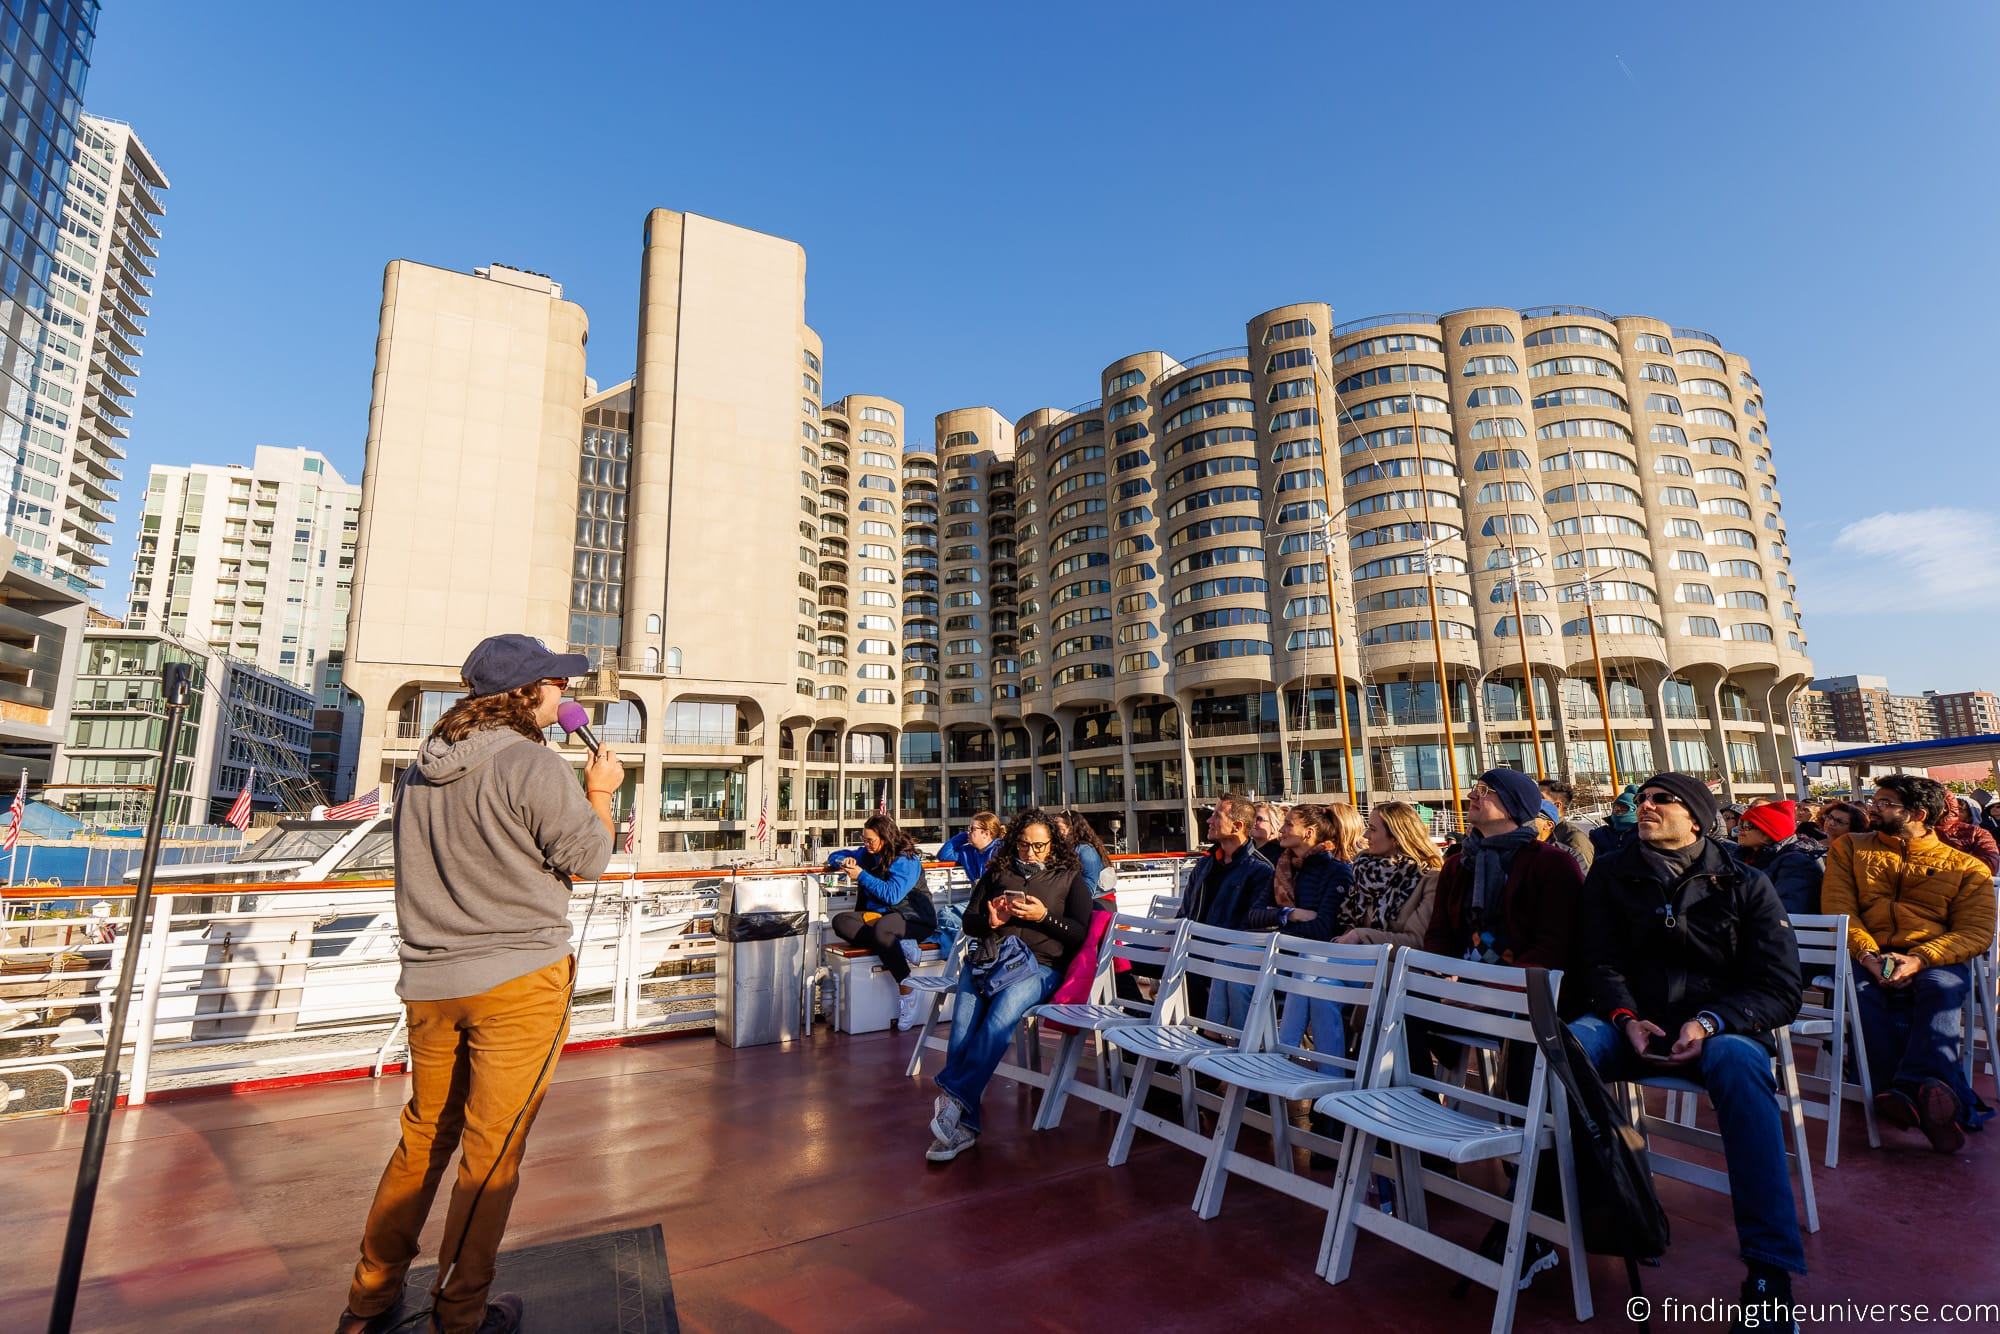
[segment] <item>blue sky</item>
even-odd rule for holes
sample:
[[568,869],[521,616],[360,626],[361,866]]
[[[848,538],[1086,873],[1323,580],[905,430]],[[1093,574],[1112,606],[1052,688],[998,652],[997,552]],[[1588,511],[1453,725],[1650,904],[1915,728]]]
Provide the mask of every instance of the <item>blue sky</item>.
[[1103,364],[1147,347],[1184,356],[1240,341],[1247,317],[1288,300],[1327,299],[1342,320],[1383,311],[1573,302],[1705,328],[1750,358],[1764,386],[1812,654],[1822,674],[1885,673],[1899,690],[2000,688],[2000,527],[1979,385],[1993,383],[2000,82],[1991,78],[2000,7],[1953,5],[1112,6],[271,5],[107,0],[86,97],[91,110],[133,122],[174,183],[106,601],[122,609],[149,464],[248,461],[256,443],[312,445],[359,478],[383,264],[399,256],[465,270],[494,260],[554,274],[591,315],[591,374],[610,384],[631,371],[641,220],[653,205],[698,212],[798,240],[807,250],[809,319],[825,338],[828,397],[860,390],[900,398],[917,424],[947,407],[988,402],[1010,415],[1094,397]]

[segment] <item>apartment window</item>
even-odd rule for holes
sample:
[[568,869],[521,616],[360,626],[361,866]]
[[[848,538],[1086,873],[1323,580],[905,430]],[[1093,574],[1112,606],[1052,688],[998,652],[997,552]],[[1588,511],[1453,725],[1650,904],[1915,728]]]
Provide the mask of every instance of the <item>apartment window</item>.
[[1687,635],[1695,637],[1720,638],[1721,632],[1717,621],[1713,617],[1692,616],[1685,619],[1684,631]]
[[1461,375],[1468,378],[1489,375],[1518,373],[1518,365],[1511,356],[1503,355],[1477,357],[1470,359],[1461,370]]
[[1602,331],[1588,326],[1560,325],[1537,330],[1527,334],[1523,341],[1525,347],[1550,346],[1566,344],[1595,346],[1618,350],[1617,339]]
[[1624,412],[1629,410],[1625,398],[1609,390],[1592,387],[1576,387],[1548,391],[1537,395],[1530,405],[1539,411],[1570,407],[1598,407]]
[[1505,326],[1485,324],[1470,326],[1463,331],[1459,340],[1459,346],[1463,347],[1494,344],[1513,344],[1516,340],[1513,331]]

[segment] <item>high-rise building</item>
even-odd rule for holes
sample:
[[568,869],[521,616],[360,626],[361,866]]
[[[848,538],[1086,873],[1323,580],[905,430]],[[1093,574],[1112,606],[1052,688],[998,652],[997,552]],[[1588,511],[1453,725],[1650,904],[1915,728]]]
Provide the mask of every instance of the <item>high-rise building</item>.
[[35,575],[13,563],[13,540],[0,534],[0,786],[16,781],[24,769],[35,788],[47,783],[53,775],[59,750],[67,735],[75,675],[83,635],[90,612],[84,597],[70,585]]
[[252,465],[153,466],[133,568],[126,624],[133,628],[157,628],[202,639],[229,656],[316,692],[322,688],[322,674],[345,648],[348,610],[359,525],[360,487],[346,482],[318,450],[259,445]]
[[[458,691],[457,664],[483,634],[514,628],[616,657],[616,691],[598,681],[598,721],[624,739],[644,852],[697,859],[747,850],[768,801],[777,847],[844,840],[877,808],[934,840],[982,808],[1072,802],[1128,846],[1184,846],[1195,799],[1223,790],[1443,800],[1491,763],[1536,767],[1602,788],[1668,766],[1704,775],[1735,797],[1778,792],[1791,780],[1792,701],[1811,676],[1760,386],[1745,359],[1702,331],[1572,306],[1392,316],[1335,324],[1325,304],[1286,305],[1248,320],[1244,345],[1186,360],[1144,351],[1105,366],[1090,403],[1011,418],[987,406],[939,413],[926,442],[893,398],[825,392],[822,344],[804,322],[804,255],[792,242],[661,209],[646,219],[635,379],[585,399],[581,315],[551,286],[427,271],[417,294],[392,270],[378,359],[348,677],[367,703],[361,784],[391,778]],[[486,470],[537,478],[562,468],[556,483],[469,505]],[[415,609],[442,571],[463,586]]]
[[[98,10],[96,0],[17,0],[0,10],[0,53],[9,72],[4,95],[11,137],[0,174],[0,341],[0,486],[6,497],[5,529],[16,545],[9,558],[15,565],[88,595],[97,585],[72,565],[96,551],[83,540],[101,535],[64,522],[63,500],[77,471],[95,479],[100,499],[116,470],[73,459],[63,435],[87,406],[84,393],[93,374],[68,317],[83,315],[55,296],[58,264],[72,273],[79,250],[64,197],[72,158],[79,150],[79,120]],[[108,441],[98,465],[122,456],[122,448]],[[54,331],[46,324],[52,311],[63,313],[64,328]],[[73,297],[78,285],[64,276],[64,293]],[[61,363],[60,370],[45,363],[45,353]]]
[[27,444],[8,527],[36,569],[80,588],[101,589],[114,502],[117,497],[158,248],[166,178],[129,125],[86,114],[81,119],[66,188],[35,393],[28,405]]
[[1799,690],[1792,703],[1792,723],[1795,738],[1801,742],[1824,744],[1837,739],[1837,728],[1832,699],[1826,692],[1812,688]]
[[1935,719],[1938,737],[1949,738],[2000,734],[2000,696],[1990,691],[1974,690],[1945,693],[1925,691],[1923,697],[1931,706]]
[[1898,695],[1889,690],[1887,679],[1878,676],[1858,675],[1816,679],[1810,687],[1825,694],[1831,704],[1836,738],[1841,741],[1889,744],[1935,739],[1941,734],[1936,710],[1927,696]]

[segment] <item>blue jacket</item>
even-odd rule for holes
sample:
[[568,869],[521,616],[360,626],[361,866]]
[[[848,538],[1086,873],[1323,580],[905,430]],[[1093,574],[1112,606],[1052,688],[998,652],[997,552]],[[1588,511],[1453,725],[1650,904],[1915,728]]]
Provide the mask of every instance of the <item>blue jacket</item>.
[[1278,906],[1273,897],[1275,881],[1268,883],[1258,905],[1248,915],[1246,926],[1253,930],[1276,929],[1284,933],[1320,941],[1331,941],[1339,905],[1354,883],[1352,865],[1319,848],[1307,856],[1295,873],[1293,884],[1294,908],[1311,910],[1315,915],[1311,920],[1286,921],[1287,910]]
[[940,847],[935,860],[957,865],[962,869],[970,882],[976,884],[982,877],[990,860],[997,852],[1001,844],[999,839],[992,840],[983,851],[974,847],[965,831],[954,835]]
[[1636,825],[1629,829],[1620,829],[1606,822],[1588,831],[1589,840],[1595,852],[1595,860],[1615,854],[1635,837]]
[[1763,872],[1776,889],[1788,915],[1819,913],[1825,862],[1794,837],[1750,851],[1737,844],[1724,844],[1740,863]]
[[1089,892],[1093,897],[1100,893],[1099,879],[1107,864],[1105,857],[1089,844],[1080,844],[1074,849]]
[[1225,860],[1218,848],[1204,853],[1189,878],[1180,915],[1210,926],[1236,930],[1244,930],[1251,910],[1268,896],[1274,869],[1247,841],[1232,858]]
[[883,867],[883,858],[862,848],[836,851],[828,860],[826,869],[838,871],[841,858],[854,857],[863,869],[857,881],[857,906],[860,910],[882,913],[893,911],[923,882],[922,861],[917,856],[902,855]]

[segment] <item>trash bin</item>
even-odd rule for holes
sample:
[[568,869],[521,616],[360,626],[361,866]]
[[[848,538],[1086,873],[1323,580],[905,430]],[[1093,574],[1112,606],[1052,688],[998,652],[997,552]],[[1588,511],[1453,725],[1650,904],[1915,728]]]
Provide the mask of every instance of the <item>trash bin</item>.
[[714,930],[718,945],[717,966],[716,1038],[727,1046],[739,1047],[795,1040],[802,1036],[802,1004],[809,888],[801,876],[726,879],[719,891]]

